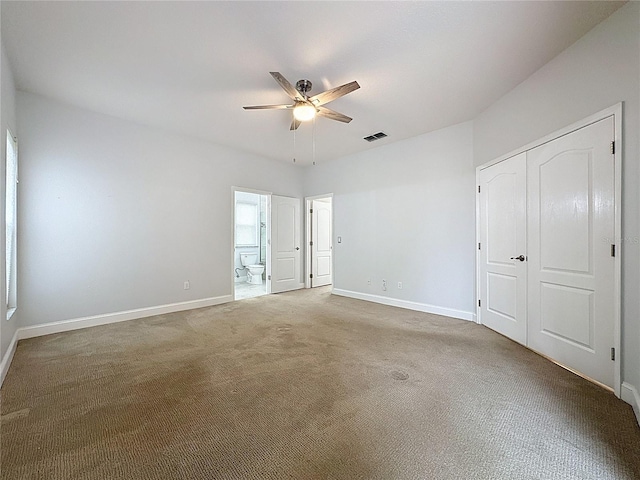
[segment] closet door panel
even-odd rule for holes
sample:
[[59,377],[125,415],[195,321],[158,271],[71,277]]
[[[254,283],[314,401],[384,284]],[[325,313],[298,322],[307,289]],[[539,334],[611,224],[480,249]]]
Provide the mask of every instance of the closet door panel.
[[479,195],[480,271],[480,316],[482,324],[522,344],[526,344],[526,262],[514,258],[526,254],[526,226],[525,222],[526,208],[526,155],[521,154],[482,170],[479,175],[480,189]]
[[613,387],[614,377],[614,363],[610,358],[611,349],[614,345],[615,310],[614,305],[614,259],[611,255],[610,245],[614,236],[614,160],[609,148],[614,136],[613,118],[608,118],[561,137],[527,152],[528,296],[528,346],[537,351],[601,383]]

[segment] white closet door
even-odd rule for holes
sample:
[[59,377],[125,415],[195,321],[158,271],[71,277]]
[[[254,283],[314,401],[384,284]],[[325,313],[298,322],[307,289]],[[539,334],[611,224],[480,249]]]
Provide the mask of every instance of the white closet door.
[[614,305],[614,259],[611,255],[611,245],[614,241],[614,159],[609,147],[614,137],[614,120],[610,117],[559,138],[527,152],[528,206],[528,298],[529,306],[527,346],[605,385],[614,387],[614,363],[611,359],[611,349],[614,345],[615,310]]
[[522,344],[526,344],[527,324],[526,283],[526,155],[524,153],[482,170],[479,175],[480,195],[479,221],[480,241],[480,312],[482,324]]
[[301,200],[296,198],[284,197],[272,195],[271,200],[271,254],[272,266],[271,293],[277,293],[302,288],[303,284],[300,282],[301,262],[300,237],[300,222]]

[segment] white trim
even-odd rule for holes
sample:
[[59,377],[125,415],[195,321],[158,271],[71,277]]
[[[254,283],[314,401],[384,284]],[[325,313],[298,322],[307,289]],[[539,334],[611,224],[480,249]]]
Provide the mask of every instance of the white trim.
[[307,200],[320,200],[328,198],[333,198],[333,193],[328,193],[326,194],[316,195],[312,196],[308,196],[304,197],[306,201]]
[[621,102],[606,111],[610,111],[614,118],[614,140],[615,144],[614,163],[614,241],[616,242],[618,253],[614,259],[614,348],[617,353],[614,364],[614,393],[619,399],[621,395],[622,373],[622,356],[623,354],[621,336],[622,337],[621,317],[622,303],[622,276],[621,272],[622,268],[622,258],[624,255],[624,247],[621,239],[622,227],[622,155],[623,157],[622,124],[623,106]]
[[1,386],[11,363],[19,340],[80,329],[165,314],[217,305],[233,301],[233,295],[224,295],[222,296],[156,306],[125,311],[52,322],[43,324],[20,328],[16,330],[8,349],[0,364],[0,386]]
[[476,324],[482,324],[481,308],[479,307],[478,302],[481,298],[481,271],[480,273],[481,265],[480,266],[481,258],[481,252],[476,246],[481,243],[480,222],[479,223],[480,215],[481,206],[480,201],[480,193],[478,190],[480,187],[480,167],[476,168],[475,188],[474,186],[475,192],[475,240],[474,246],[475,252],[475,269],[476,273],[475,278],[475,289],[476,295],[474,301],[474,308],[477,312],[476,319]]
[[[3,287],[5,294],[5,302],[7,310],[6,320],[10,320],[17,307],[17,283],[18,279],[17,270],[17,234],[19,225],[17,211],[18,199],[19,167],[20,162],[17,137],[13,135],[12,131],[7,127],[6,131],[13,143],[15,162],[15,186],[13,202],[14,212],[14,226],[12,234],[12,242],[13,246],[11,254],[9,282],[7,284],[6,277],[3,281]],[[8,143],[5,147],[5,157],[4,161],[5,167],[5,180],[2,181],[6,186],[6,172],[7,162],[6,153]],[[5,247],[8,244],[6,234],[3,238]],[[7,199],[5,189],[4,198],[5,203]],[[5,216],[5,226],[6,224],[6,214]]]
[[[561,137],[567,135],[580,129],[610,117],[614,117],[614,138],[616,147],[614,157],[615,178],[614,195],[614,227],[616,239],[621,238],[622,216],[621,211],[622,199],[621,195],[622,187],[622,123],[623,103],[619,102],[590,116],[576,122],[566,127],[551,133],[526,145],[501,156],[491,161],[476,167],[476,193],[479,182],[480,171],[484,169]],[[619,252],[614,259],[614,347],[618,353],[614,362],[614,393],[619,399],[621,395],[622,370],[621,327],[621,268],[624,246],[621,240],[617,242]],[[478,251],[476,250],[476,306],[480,295],[480,260]],[[480,205],[478,196],[476,196],[476,244],[481,241],[478,224]],[[480,309],[478,309],[478,323],[482,323]]]
[[274,192],[268,191],[255,189],[243,187],[236,186],[232,186],[232,190],[235,194],[236,191],[261,195],[270,195]]
[[229,302],[233,300],[231,295],[221,296],[189,301],[131,310],[53,322],[26,327],[18,328],[18,339],[23,339],[64,332],[79,329],[137,319],[181,311],[206,307]]
[[6,352],[0,364],[0,388],[3,383],[14,356],[19,338],[19,329],[14,334],[12,339]]
[[623,381],[621,391],[621,399],[632,406],[634,412],[638,423],[640,426],[640,394],[636,388],[632,385]]
[[476,316],[474,313],[460,310],[426,304],[370,294],[333,288],[332,292],[333,294],[346,297],[397,307],[451,317],[474,322],[476,321]]

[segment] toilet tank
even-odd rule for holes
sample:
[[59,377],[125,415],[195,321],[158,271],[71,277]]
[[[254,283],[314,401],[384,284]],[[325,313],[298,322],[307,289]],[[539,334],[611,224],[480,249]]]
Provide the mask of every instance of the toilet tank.
[[258,255],[255,253],[241,253],[240,256],[241,263],[243,266],[254,265],[258,263],[257,260]]

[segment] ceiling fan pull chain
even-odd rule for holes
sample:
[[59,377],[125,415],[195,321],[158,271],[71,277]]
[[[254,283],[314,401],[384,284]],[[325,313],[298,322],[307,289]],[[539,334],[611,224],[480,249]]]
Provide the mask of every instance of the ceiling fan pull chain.
[[315,167],[316,163],[316,146],[315,141],[316,121],[316,117],[313,118],[312,133],[312,158],[313,164]]
[[294,129],[293,132],[293,163],[296,163],[296,129]]

